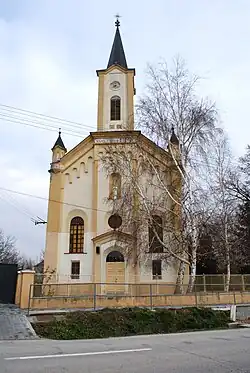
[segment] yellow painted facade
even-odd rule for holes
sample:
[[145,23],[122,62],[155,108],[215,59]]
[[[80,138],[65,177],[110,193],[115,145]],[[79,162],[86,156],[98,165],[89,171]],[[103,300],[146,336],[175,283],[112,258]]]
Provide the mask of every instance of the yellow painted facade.
[[[99,81],[98,90],[98,96],[97,131],[92,133],[71,150],[67,152],[61,138],[60,134],[52,150],[52,161],[50,171],[50,182],[44,270],[49,274],[53,272],[53,282],[74,284],[83,283],[110,283],[114,281],[120,283],[155,283],[152,274],[152,266],[146,266],[138,261],[134,264],[133,256],[137,255],[137,247],[131,231],[125,233],[117,239],[116,235],[108,224],[108,220],[113,211],[110,202],[110,179],[103,167],[102,158],[107,151],[107,145],[110,149],[118,147],[123,149],[124,153],[132,155],[133,168],[137,166],[138,160],[131,150],[134,143],[138,144],[142,159],[144,155],[149,158],[163,170],[169,172],[171,181],[173,164],[170,153],[157,145],[138,131],[134,130],[134,119],[135,69],[128,68],[125,57],[115,50],[121,48],[119,29],[117,29],[107,69],[97,71]],[[162,268],[162,282],[175,283],[177,272],[177,264],[173,263],[167,268]],[[124,262],[107,262],[108,255],[116,251],[121,252],[124,257]],[[133,205],[133,214],[138,214],[136,196],[134,196]],[[126,253],[126,245],[130,247],[132,259]],[[122,195],[122,184],[123,176],[121,173],[121,189],[118,194],[119,199]]]

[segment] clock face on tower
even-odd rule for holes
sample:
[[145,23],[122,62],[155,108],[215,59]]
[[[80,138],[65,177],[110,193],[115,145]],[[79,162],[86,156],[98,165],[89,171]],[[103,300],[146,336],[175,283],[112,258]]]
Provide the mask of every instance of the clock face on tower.
[[118,81],[114,81],[110,84],[110,88],[113,90],[116,90],[120,88],[120,83]]

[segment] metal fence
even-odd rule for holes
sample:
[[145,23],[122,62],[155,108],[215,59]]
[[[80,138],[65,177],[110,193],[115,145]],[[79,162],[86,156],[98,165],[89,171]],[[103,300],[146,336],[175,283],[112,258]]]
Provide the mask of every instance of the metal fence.
[[[75,288],[82,289],[86,288],[91,290],[91,284],[96,283],[94,276],[90,275],[80,275],[78,279],[72,279],[70,275],[44,274],[36,274],[35,279],[35,285],[33,291],[35,296],[39,297],[41,295],[47,292],[47,290],[53,283],[53,289],[56,285],[61,286],[62,289],[67,289],[67,291],[65,290],[65,295],[73,289]],[[196,275],[192,292],[221,292],[226,291],[227,278],[225,274],[218,274],[214,275]],[[250,291],[250,274],[244,275],[230,275],[229,291]],[[153,289],[156,284],[158,289],[165,289],[160,292],[173,293],[173,288],[175,288],[175,283],[167,283],[160,279],[155,279],[151,282]],[[125,286],[126,289],[131,289],[133,285],[138,289],[145,288],[146,284],[141,283],[139,277],[138,280],[130,284],[124,284],[129,286]],[[104,289],[107,285],[111,289],[115,292],[115,288],[119,291],[119,287],[123,284],[116,283],[114,284],[101,284],[101,288]],[[189,276],[185,276],[183,283],[183,293],[185,294],[188,288]]]
[[[227,276],[224,274],[217,274],[215,275],[197,275],[195,279],[194,288],[194,292],[222,292],[226,290]],[[229,287],[228,291],[250,291],[250,274],[242,275],[234,274],[230,276],[230,280]],[[188,278],[186,280],[185,282],[188,282]]]
[[53,282],[35,284],[31,285],[29,299],[29,309],[70,309],[74,308],[95,309],[106,307],[140,306],[153,307],[170,305],[175,303],[175,305],[197,305],[205,303],[217,304],[227,303],[232,304],[236,303],[236,298],[242,293],[242,298],[237,300],[238,303],[242,302],[243,296],[248,297],[250,302],[250,275],[241,275],[231,276],[229,291],[225,292],[226,280],[226,276],[222,275],[208,276],[196,276],[195,283],[192,292],[188,292],[188,278],[185,279],[182,288],[182,294],[176,294],[176,283],[165,283],[160,280],[149,283],[108,283],[76,282],[72,281],[63,283],[51,283]]

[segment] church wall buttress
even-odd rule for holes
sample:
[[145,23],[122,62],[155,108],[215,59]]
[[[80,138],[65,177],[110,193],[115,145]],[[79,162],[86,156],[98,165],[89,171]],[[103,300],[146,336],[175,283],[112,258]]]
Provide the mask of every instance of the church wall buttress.
[[104,75],[100,75],[99,78],[98,96],[98,109],[97,126],[98,130],[100,131],[104,130],[103,129],[104,120],[103,122],[104,116],[103,112],[104,96]]
[[61,216],[63,196],[63,175],[60,173],[56,174],[52,174],[50,184],[49,196],[48,211],[47,223],[46,242],[46,246],[44,264],[44,269],[49,271],[53,270],[58,270],[58,247],[59,233],[61,230]]
[[128,120],[128,129],[130,130],[134,130],[134,88],[134,73],[132,72],[128,72],[127,79],[127,107],[128,117],[127,122]]

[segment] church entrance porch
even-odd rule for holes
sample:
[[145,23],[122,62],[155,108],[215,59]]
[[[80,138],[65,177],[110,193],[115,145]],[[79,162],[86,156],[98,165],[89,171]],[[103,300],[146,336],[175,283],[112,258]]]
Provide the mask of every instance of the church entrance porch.
[[112,251],[107,255],[106,260],[106,294],[113,294],[122,293],[122,295],[125,291],[125,263],[123,254],[119,251],[115,250],[116,251]]

